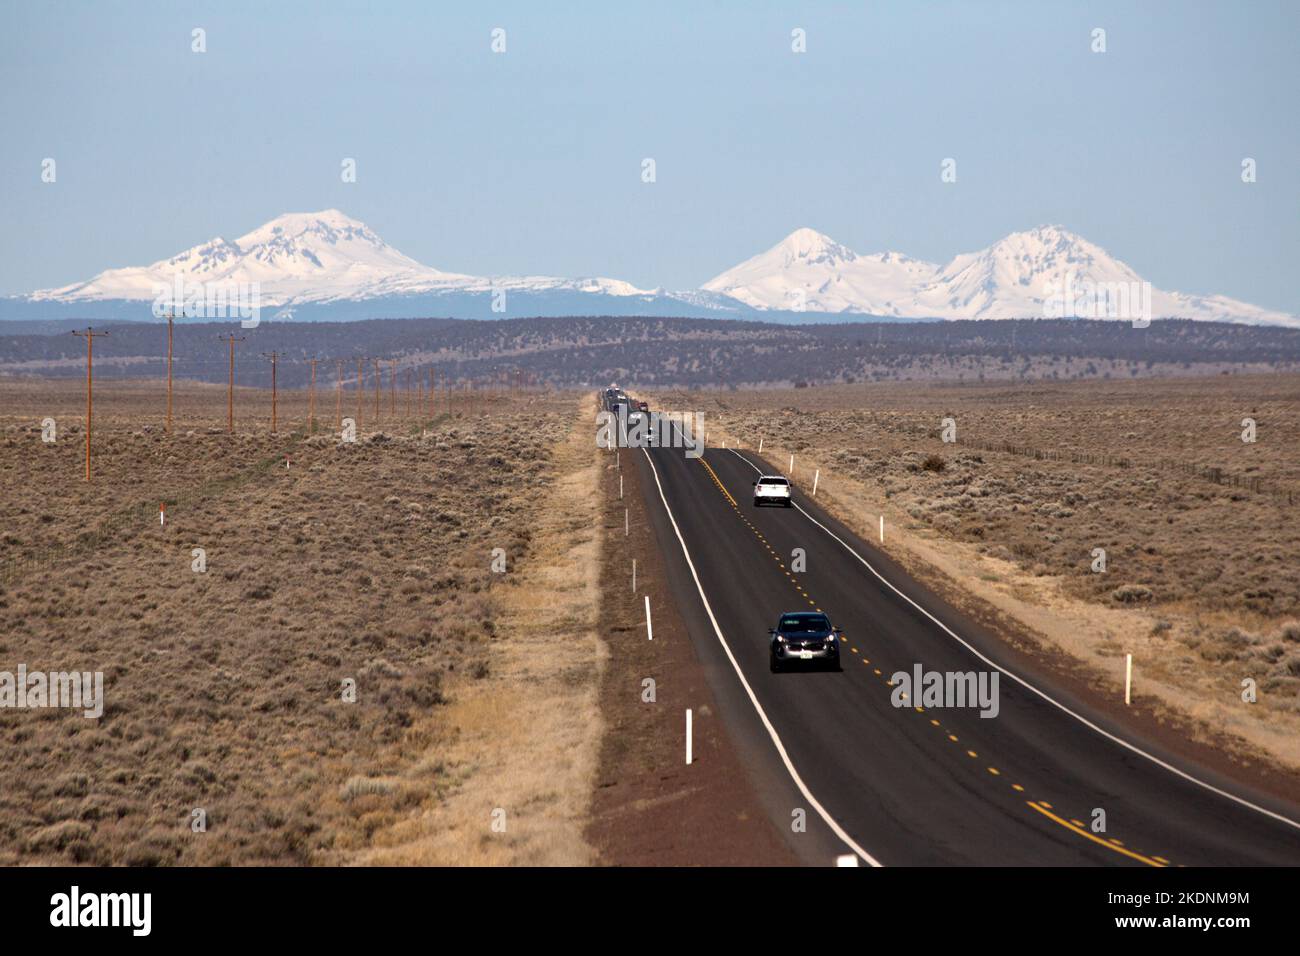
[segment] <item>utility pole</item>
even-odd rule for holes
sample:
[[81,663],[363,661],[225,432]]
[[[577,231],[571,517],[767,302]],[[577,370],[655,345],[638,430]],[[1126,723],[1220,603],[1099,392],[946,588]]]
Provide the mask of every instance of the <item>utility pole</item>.
[[270,358],[272,371],[272,434],[276,433],[277,429],[277,377],[276,372],[277,368],[278,354],[277,350],[269,353],[263,352],[262,356]]
[[417,415],[420,419],[425,417],[424,384],[424,376],[416,368],[417,386]]
[[169,309],[167,320],[168,329],[167,344],[167,386],[166,431],[169,435],[172,430],[173,407],[173,337],[174,309]]
[[364,390],[363,369],[365,360],[364,356],[357,356],[357,377],[356,381],[357,393],[357,403],[356,424],[359,429],[362,419]]
[[341,410],[343,367],[343,359],[336,359],[336,430],[341,428]]
[[397,359],[390,359],[390,417],[396,418],[395,395],[395,376],[397,363]]
[[405,377],[406,407],[405,412],[407,419],[410,419],[412,408],[412,394],[411,381],[412,371],[409,366],[405,371]]
[[92,327],[88,327],[85,332],[72,331],[72,335],[86,338],[87,344],[86,436],[85,441],[85,481],[91,481],[91,436],[93,405],[93,338],[107,336],[108,332],[95,333]]
[[317,364],[319,360],[314,357],[308,360],[311,366],[311,375],[309,389],[309,410],[308,435],[314,434],[314,410],[315,406],[316,372]]
[[375,376],[375,422],[377,427],[381,419],[381,398],[382,370],[379,359],[372,359],[372,364]]
[[233,333],[221,337],[229,343],[229,373],[228,396],[228,433],[233,435],[233,391],[234,369],[234,345],[236,341],[243,341],[245,337],[236,337]]

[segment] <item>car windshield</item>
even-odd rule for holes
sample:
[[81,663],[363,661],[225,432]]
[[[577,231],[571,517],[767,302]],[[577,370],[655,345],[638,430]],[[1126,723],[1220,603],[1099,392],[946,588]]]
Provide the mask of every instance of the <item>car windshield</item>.
[[831,627],[827,617],[819,614],[795,614],[791,615],[785,615],[781,618],[778,630],[784,633],[811,633],[829,631]]
[[773,486],[788,486],[788,480],[782,477],[765,477],[760,479],[759,484]]

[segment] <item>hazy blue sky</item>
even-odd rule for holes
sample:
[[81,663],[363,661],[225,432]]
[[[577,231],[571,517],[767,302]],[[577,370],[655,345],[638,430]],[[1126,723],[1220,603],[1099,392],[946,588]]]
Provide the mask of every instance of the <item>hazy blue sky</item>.
[[[690,288],[807,224],[864,253],[890,248],[938,262],[1040,223],[1062,223],[1129,263],[1159,288],[1225,294],[1299,315],[1300,3],[672,3],[387,4],[383,3],[51,3],[0,1],[0,295],[69,283],[110,267],[148,263],[218,235],[233,239],[282,212],[339,207],[421,262],[457,272],[612,276],[646,287]],[[1241,183],[1242,157],[1258,160],[1258,183]],[[957,158],[958,183],[940,183],[940,162]],[[340,182],[342,158],[357,159],[358,183]],[[39,181],[44,157],[57,159],[57,184]],[[791,53],[791,29],[807,30],[807,54]],[[490,30],[507,30],[507,53],[490,52]],[[1106,28],[1107,53],[1090,52],[1092,28]],[[207,30],[207,53],[191,53],[192,28]],[[657,160],[657,183],[641,183],[642,158]]]

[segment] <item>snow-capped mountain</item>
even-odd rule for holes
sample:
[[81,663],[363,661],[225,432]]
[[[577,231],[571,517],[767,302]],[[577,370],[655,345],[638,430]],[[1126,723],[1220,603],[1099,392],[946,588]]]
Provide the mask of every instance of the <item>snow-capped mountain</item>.
[[719,275],[702,286],[704,290],[728,295],[753,308],[827,312],[861,312],[877,315],[903,315],[916,290],[931,279],[940,267],[893,252],[861,256],[815,230],[801,227],[772,248]]
[[1300,326],[1298,318],[1221,296],[1198,296],[1149,288],[1133,269],[1094,244],[1058,226],[1043,226],[1011,235],[978,252],[958,255],[943,268],[891,252],[861,256],[812,229],[798,229],[772,248],[708,281],[702,288],[724,293],[756,309],[792,309],[801,297],[805,310],[914,318],[987,319],[1059,317],[1118,317],[1106,311],[1115,296],[1131,296],[1131,312],[1141,312],[1148,303],[1150,315],[1243,323]]
[[[1150,288],[1133,269],[1101,248],[1057,225],[1012,234],[981,251],[959,255],[943,267],[894,252],[860,254],[809,228],[798,229],[766,251],[726,271],[697,289],[679,292],[641,289],[625,281],[603,277],[481,276],[441,271],[412,259],[386,243],[365,224],[331,208],[322,212],[284,214],[233,241],[218,237],[151,265],[107,270],[87,281],[0,301],[0,317],[85,317],[137,318],[149,302],[157,313],[161,289],[258,285],[260,308],[272,308],[276,318],[343,318],[429,316],[497,318],[507,315],[666,315],[708,317],[769,317],[786,321],[832,314],[900,319],[991,319],[1065,316],[1133,318],[1132,314],[1109,314],[1095,290],[1108,288],[1134,299],[1130,311],[1156,318],[1172,317],[1300,327],[1300,319],[1218,295],[1191,295]],[[497,306],[497,290],[505,290],[510,305],[504,314]]]
[[945,318],[1001,318],[1070,316],[1105,318],[1105,303],[1098,292],[1090,315],[1089,290],[1118,289],[1149,298],[1150,314],[1156,317],[1172,317],[1257,324],[1298,324],[1294,317],[1221,296],[1205,297],[1148,288],[1135,270],[1096,245],[1060,226],[1050,225],[1012,234],[981,251],[956,256],[931,282],[916,291],[914,311]]
[[322,212],[284,214],[232,242],[219,237],[151,265],[108,270],[83,283],[33,293],[30,301],[87,302],[110,300],[155,300],[160,288],[171,289],[177,283],[258,284],[262,306],[277,307],[435,293],[480,293],[498,289],[534,292],[566,291],[628,296],[647,294],[626,282],[600,277],[571,279],[541,276],[509,277],[481,277],[441,271],[419,263],[390,246],[365,224],[331,208]]

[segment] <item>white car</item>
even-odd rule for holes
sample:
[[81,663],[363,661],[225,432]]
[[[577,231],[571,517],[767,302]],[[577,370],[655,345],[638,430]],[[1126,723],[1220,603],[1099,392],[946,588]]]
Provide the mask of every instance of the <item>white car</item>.
[[754,484],[754,505],[777,504],[786,507],[791,507],[790,486],[787,478],[777,475],[763,475]]

